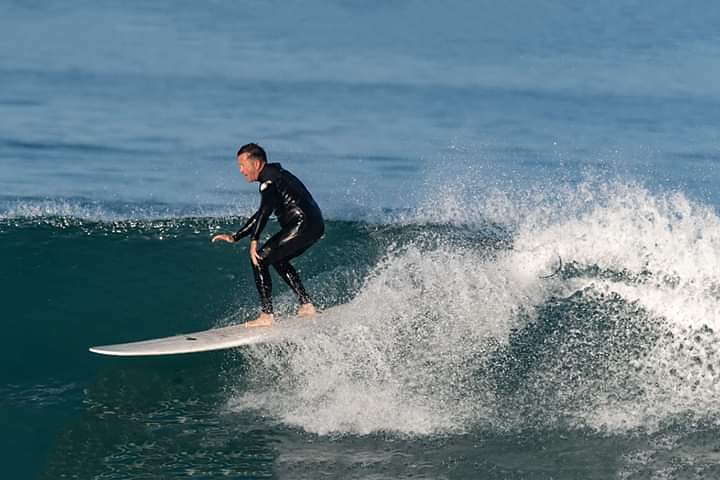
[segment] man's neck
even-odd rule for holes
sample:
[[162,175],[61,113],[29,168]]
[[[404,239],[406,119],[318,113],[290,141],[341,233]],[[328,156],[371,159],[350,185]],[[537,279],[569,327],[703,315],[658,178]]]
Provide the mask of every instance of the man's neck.
[[261,181],[261,178],[266,166],[267,166],[267,162],[265,162],[260,169],[257,176],[257,181]]

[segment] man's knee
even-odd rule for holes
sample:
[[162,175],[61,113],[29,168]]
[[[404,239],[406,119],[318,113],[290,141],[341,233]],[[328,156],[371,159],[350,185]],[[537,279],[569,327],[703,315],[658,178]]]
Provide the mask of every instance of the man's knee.
[[281,249],[263,248],[258,253],[258,263],[261,268],[268,268],[272,266],[276,268],[277,265],[286,261],[286,257]]
[[273,268],[281,275],[289,271],[294,270],[293,266],[291,265],[289,261],[285,260],[281,260],[283,261],[279,261],[272,264]]
[[272,250],[265,244],[260,248],[256,250],[257,256],[256,255],[257,262],[257,266],[253,261],[252,257],[250,257],[250,261],[253,267],[260,268],[265,268],[269,267],[270,263],[268,262],[268,258]]
[[267,261],[267,258],[260,255],[258,255],[257,260],[257,264],[253,262],[252,258],[250,258],[250,261],[252,268],[260,271],[267,270],[271,264]]

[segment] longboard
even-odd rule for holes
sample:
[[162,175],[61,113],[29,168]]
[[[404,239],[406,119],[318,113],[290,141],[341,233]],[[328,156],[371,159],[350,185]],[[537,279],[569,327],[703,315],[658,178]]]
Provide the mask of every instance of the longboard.
[[248,328],[241,324],[173,336],[126,343],[89,347],[90,352],[104,355],[119,356],[147,356],[180,354],[227,349],[242,346],[268,342],[286,337],[317,324],[318,319],[326,313],[304,318],[294,318],[276,322],[270,327],[258,327]]

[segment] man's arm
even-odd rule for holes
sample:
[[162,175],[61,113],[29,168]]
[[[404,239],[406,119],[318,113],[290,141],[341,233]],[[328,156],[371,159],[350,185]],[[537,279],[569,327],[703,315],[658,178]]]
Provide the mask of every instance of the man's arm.
[[211,241],[214,243],[218,241],[224,241],[230,243],[234,243],[238,241],[252,232],[256,222],[259,211],[249,218],[245,225],[238,230],[235,234],[220,234],[213,237]]
[[252,232],[251,240],[257,241],[266,225],[270,215],[275,208],[275,187],[271,180],[260,184],[261,200],[261,204],[255,215],[255,222],[251,228]]
[[236,233],[232,235],[233,240],[236,242],[248,235],[252,232],[256,224],[258,215],[260,212],[259,210],[249,218],[245,225],[242,226]]
[[249,248],[249,252],[252,264],[257,267],[259,265],[260,259],[257,249],[257,245],[259,237],[267,222],[270,215],[275,207],[275,200],[278,195],[274,195],[275,187],[270,180],[260,185],[261,199],[261,204],[255,221]]
[[267,222],[270,215],[275,207],[275,197],[274,192],[275,188],[271,181],[260,184],[261,200],[261,204],[257,212],[233,235],[227,234],[220,234],[212,238],[212,242],[221,241],[225,241],[229,243],[235,243],[246,236],[251,235],[251,252],[256,252],[253,243],[256,244]]

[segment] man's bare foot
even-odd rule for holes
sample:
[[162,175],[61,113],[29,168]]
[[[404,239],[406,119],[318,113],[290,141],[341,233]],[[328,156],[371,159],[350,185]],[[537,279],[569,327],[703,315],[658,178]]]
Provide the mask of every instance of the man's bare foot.
[[243,325],[248,328],[261,327],[268,327],[272,325],[274,319],[273,314],[261,313],[259,317],[255,320],[246,322]]
[[312,304],[308,303],[300,306],[297,312],[297,316],[300,317],[306,317],[311,316],[316,314],[317,312],[315,308]]

